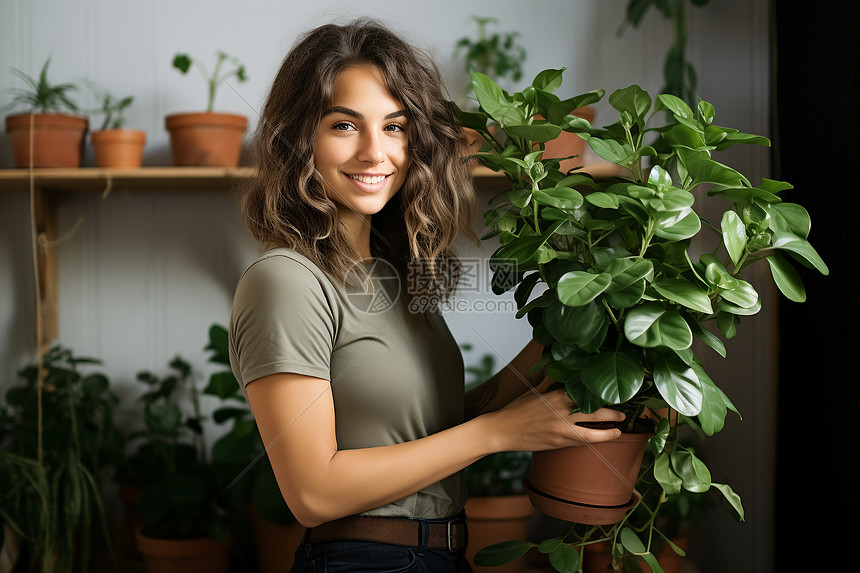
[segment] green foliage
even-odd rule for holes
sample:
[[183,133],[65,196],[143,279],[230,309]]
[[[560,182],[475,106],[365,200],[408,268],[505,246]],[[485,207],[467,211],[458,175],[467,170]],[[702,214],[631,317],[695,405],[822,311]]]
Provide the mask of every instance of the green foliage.
[[237,504],[250,500],[259,514],[272,523],[287,525],[296,521],[281,494],[250,409],[238,382],[230,369],[228,350],[228,335],[225,327],[215,324],[209,328],[209,342],[206,347],[210,354],[209,362],[222,365],[226,368],[212,373],[204,393],[224,400],[226,404],[213,413],[213,420],[219,424],[233,423],[228,430],[212,445],[212,462],[221,483],[227,484],[222,493]]
[[118,98],[114,96],[106,89],[98,86],[88,81],[88,86],[90,90],[99,102],[100,107],[91,113],[99,113],[104,115],[104,119],[99,129],[101,130],[112,129],[121,129],[125,124],[124,112],[130,107],[134,100],[133,96],[129,96],[122,98]]
[[47,70],[51,61],[48,57],[40,72],[38,78],[34,78],[20,70],[12,68],[11,72],[17,77],[25,82],[27,88],[12,88],[8,90],[14,95],[12,104],[18,104],[26,106],[29,110],[35,113],[62,113],[66,111],[77,112],[78,109],[70,94],[78,89],[78,86],[72,83],[54,84],[50,83],[47,77]]
[[26,541],[27,557],[43,571],[64,572],[86,568],[90,558],[93,526],[98,526],[108,547],[110,543],[101,495],[100,483],[106,470],[120,462],[123,450],[123,437],[113,422],[113,413],[119,399],[110,391],[108,378],[97,372],[84,372],[80,366],[99,364],[97,360],[75,356],[70,350],[57,346],[49,350],[41,359],[41,377],[38,365],[27,366],[18,373],[25,384],[10,388],[5,395],[5,404],[0,406],[0,516]]
[[238,82],[243,82],[247,80],[245,67],[236,57],[232,57],[221,51],[216,51],[216,63],[211,73],[197,60],[191,58],[188,54],[176,53],[171,65],[184,75],[190,70],[192,66],[196,66],[203,76],[207,86],[207,112],[213,112],[215,96],[218,86],[229,78],[235,76]]
[[660,92],[679,97],[692,107],[695,107],[696,95],[697,76],[693,66],[686,58],[687,23],[686,18],[686,5],[689,1],[695,6],[705,6],[709,0],[630,0],[627,5],[624,22],[618,32],[622,34],[628,24],[637,29],[642,20],[653,5],[665,18],[671,21],[673,29],[673,39],[664,62],[664,85]]
[[[498,19],[491,17],[484,17],[472,16],[478,28],[476,38],[463,37],[456,44],[454,57],[464,59],[464,70],[468,73],[476,71],[486,75],[497,81],[508,79],[518,82],[522,76],[522,64],[527,55],[525,48],[518,43],[519,34],[515,32],[489,34],[486,27],[490,24],[498,24]],[[471,91],[471,83],[466,88],[467,92]]]
[[[809,242],[810,218],[803,206],[783,202],[778,194],[792,185],[766,179],[754,186],[743,174],[711,158],[712,153],[739,144],[770,145],[766,138],[714,124],[715,107],[702,100],[693,109],[677,96],[662,94],[655,99],[635,84],[610,94],[608,101],[620,119],[602,129],[570,114],[575,108],[598,101],[604,94],[601,89],[562,101],[552,93],[561,83],[562,70],[543,70],[523,92],[508,94],[484,74],[471,73],[480,110],[466,113],[451,104],[463,125],[480,132],[494,151],[476,155],[485,166],[506,174],[512,187],[496,199],[484,218],[491,235],[501,242],[490,263],[496,293],[514,289],[520,317],[527,317],[535,340],[546,348],[541,362],[550,377],[562,383],[581,411],[589,413],[606,406],[625,411],[631,424],[647,409],[664,413],[651,444],[655,461],[647,468],[664,492],[652,509],[643,543],[649,548],[655,519],[665,498],[683,490],[698,493],[714,488],[738,517],[744,519],[740,499],[727,485],[713,482],[706,466],[691,449],[676,447],[678,426],[690,425],[710,437],[721,430],[734,404],[707,374],[693,347],[693,340],[701,341],[705,350],[727,355],[723,339],[733,338],[740,320],[761,310],[760,296],[742,274],[751,264],[764,259],[779,290],[790,300],[803,301],[806,293],[795,263],[828,274],[827,266]],[[542,159],[544,144],[565,130],[581,135],[597,155],[624,168],[625,175],[598,180],[583,172],[560,173],[558,159]],[[623,522],[603,532],[620,554],[639,551]],[[723,213],[714,223],[701,218],[696,211],[702,201],[724,205]],[[677,424],[669,424],[666,412],[677,411]],[[539,282],[548,287],[539,296],[531,297]],[[491,121],[501,127],[492,134],[487,127]],[[660,115],[667,118],[663,124],[652,125]]]
[[208,536],[221,540],[230,534],[229,506],[220,495],[222,486],[213,467],[209,462],[203,438],[203,418],[191,366],[178,356],[170,362],[171,374],[161,377],[147,371],[138,372],[137,379],[147,388],[139,400],[143,405],[144,429],[129,435],[129,442],[136,442],[136,449],[127,458],[118,478],[141,491],[136,510],[143,523],[142,533],[151,537],[172,539]]

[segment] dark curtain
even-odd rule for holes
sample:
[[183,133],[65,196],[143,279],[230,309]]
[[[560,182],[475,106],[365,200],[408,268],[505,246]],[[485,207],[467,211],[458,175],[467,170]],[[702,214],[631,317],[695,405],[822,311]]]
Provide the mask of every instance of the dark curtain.
[[[773,79],[774,177],[795,185],[782,199],[804,205],[812,217],[810,241],[829,266],[830,275],[825,277],[810,269],[800,268],[809,298],[802,304],[781,300],[779,318],[780,353],[779,366],[775,548],[776,571],[837,571],[852,567],[857,544],[851,532],[858,511],[860,395],[860,348],[856,346],[859,315],[856,285],[860,231],[860,201],[860,137],[858,75],[858,3],[829,1],[811,3],[773,0]],[[821,555],[823,563],[812,561]]]

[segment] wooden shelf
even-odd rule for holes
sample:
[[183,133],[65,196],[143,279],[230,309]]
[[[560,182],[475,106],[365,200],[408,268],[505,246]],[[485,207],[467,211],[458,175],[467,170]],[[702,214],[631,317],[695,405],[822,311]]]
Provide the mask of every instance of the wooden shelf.
[[[58,336],[58,297],[57,270],[54,244],[57,237],[57,195],[71,193],[100,193],[106,197],[113,190],[134,190],[142,192],[160,192],[173,190],[228,191],[256,176],[256,169],[249,167],[171,167],[146,167],[125,169],[88,167],[82,168],[0,169],[0,192],[27,192],[32,188],[34,192],[34,219],[39,246],[36,260],[41,286],[39,295],[41,312],[38,319],[41,326],[42,342],[45,346]],[[498,192],[510,187],[506,176],[479,165],[472,171],[476,187],[479,191]],[[608,163],[597,163],[582,169],[597,178],[608,177],[620,173],[618,166]]]

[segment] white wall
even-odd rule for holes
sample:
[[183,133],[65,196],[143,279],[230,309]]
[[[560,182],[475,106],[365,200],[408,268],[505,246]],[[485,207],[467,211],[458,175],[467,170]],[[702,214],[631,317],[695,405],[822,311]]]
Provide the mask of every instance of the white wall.
[[[147,130],[149,140],[144,160],[147,165],[169,165],[168,142],[162,119],[169,112],[201,109],[206,99],[202,80],[194,75],[183,77],[170,67],[173,54],[182,50],[208,62],[220,48],[245,62],[250,81],[221,87],[215,107],[248,115],[253,126],[266,89],[287,49],[299,32],[322,23],[362,15],[380,18],[434,55],[454,97],[467,78],[451,55],[456,40],[473,32],[470,15],[498,15],[501,30],[517,29],[528,52],[524,82],[546,67],[567,67],[561,94],[567,96],[600,87],[610,91],[636,82],[653,93],[662,86],[662,62],[672,29],[653,12],[640,29],[617,36],[625,4],[622,0],[462,1],[407,2],[386,0],[307,2],[292,0],[147,0],[4,0],[0,6],[0,107],[9,100],[7,88],[21,85],[7,70],[12,66],[36,75],[47,56],[52,58],[49,77],[56,82],[88,78],[120,96],[133,94],[136,101],[128,114],[129,126]],[[142,369],[164,370],[171,356],[178,352],[204,371],[206,331],[212,322],[227,323],[234,283],[255,251],[237,216],[231,195],[221,192],[143,192],[114,190],[105,200],[96,195],[63,195],[59,207],[60,235],[83,219],[77,231],[58,248],[60,295],[60,342],[85,355],[98,357],[127,405],[137,393],[133,374]],[[750,323],[744,337],[730,347],[730,363],[716,365],[718,382],[725,385],[746,419],[732,421],[708,454],[718,480],[727,477],[745,499],[749,516],[745,526],[734,525],[718,509],[695,546],[701,571],[769,571],[772,452],[772,313]],[[705,9],[689,8],[689,54],[700,75],[699,94],[717,107],[717,123],[764,135],[769,131],[768,0],[714,0]],[[0,192],[0,391],[15,383],[15,370],[34,358],[33,290],[27,194]],[[449,320],[457,339],[475,345],[470,361],[491,352],[499,363],[513,355],[529,336],[525,323],[502,313],[469,313]],[[768,174],[768,152],[738,148],[719,158],[755,178]],[[7,136],[0,137],[0,167],[12,166]],[[468,256],[488,254],[491,243],[481,251],[464,251]]]

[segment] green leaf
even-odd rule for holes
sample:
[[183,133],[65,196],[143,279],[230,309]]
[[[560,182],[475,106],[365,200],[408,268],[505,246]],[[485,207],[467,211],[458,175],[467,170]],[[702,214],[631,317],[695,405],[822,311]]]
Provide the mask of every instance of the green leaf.
[[823,275],[829,275],[829,269],[822,259],[809,242],[797,236],[789,234],[779,234],[774,236],[773,247],[790,252],[803,258],[811,264]]
[[594,137],[587,137],[588,144],[595,153],[602,158],[613,163],[619,164],[623,164],[627,158],[629,154],[622,144],[614,140],[608,139],[605,140]]
[[606,290],[610,283],[612,277],[607,273],[595,274],[582,271],[573,271],[563,274],[557,284],[558,299],[565,305],[575,307],[590,303]]
[[610,95],[608,99],[610,105],[620,112],[628,112],[632,117],[638,121],[642,120],[651,108],[652,100],[650,94],[635,83],[625,88],[617,90]]
[[702,410],[703,398],[702,386],[694,370],[677,357],[670,356],[658,360],[653,370],[654,383],[661,395],[671,407],[686,416],[695,416]]
[[682,487],[682,481],[671,468],[669,453],[661,453],[655,460],[654,468],[653,472],[656,479],[667,495],[671,495],[680,494]]
[[547,69],[538,73],[531,85],[536,89],[551,92],[558,88],[562,83],[562,77],[564,69]]
[[662,303],[645,303],[631,310],[624,321],[624,332],[627,339],[637,345],[648,348],[663,346],[676,350],[682,350],[688,348],[692,343],[692,332],[678,311],[667,309]]
[[581,207],[583,203],[583,196],[577,191],[568,187],[555,187],[546,189],[534,191],[533,195],[535,199],[542,204],[569,211]]
[[623,403],[631,399],[641,387],[644,381],[644,370],[641,363],[624,352],[612,351],[608,352],[602,352],[590,358],[581,373],[582,382],[590,392],[596,395],[609,404],[616,404]]
[[655,221],[655,235],[669,241],[679,241],[690,238],[696,235],[701,228],[701,222],[697,214],[690,209],[679,211],[662,213]]
[[597,207],[601,208],[616,209],[619,207],[618,196],[612,193],[598,192],[593,192],[585,195],[585,200]]
[[510,135],[541,143],[545,143],[554,140],[560,135],[562,131],[561,127],[555,125],[534,123],[530,125],[510,125],[505,127],[505,132]]
[[553,568],[560,573],[574,573],[580,569],[580,555],[571,545],[565,544],[561,544],[548,554],[548,559]]
[[659,293],[671,301],[675,302],[693,310],[709,314],[713,313],[712,307],[707,293],[703,291],[695,284],[685,279],[662,278],[653,282],[651,286]]
[[623,546],[626,550],[635,555],[642,555],[646,553],[647,549],[633,530],[629,527],[623,527],[620,533],[620,539]]
[[735,493],[729,485],[720,483],[712,483],[711,485],[722,493],[724,498],[736,512],[740,521],[744,521],[744,510],[742,505],[740,496]]
[[579,346],[586,345],[601,332],[607,319],[603,307],[595,301],[579,307],[570,307],[556,301],[545,308],[542,314],[542,321],[548,332],[558,340],[565,344]]
[[739,215],[733,210],[724,212],[721,223],[721,228],[723,241],[733,263],[737,265],[741,259],[744,253],[747,241],[746,228]]
[[685,451],[675,450],[670,454],[672,466],[674,470],[681,479],[684,489],[696,493],[702,493],[708,490],[711,485],[711,476],[707,466],[690,451]]
[[537,545],[533,543],[525,541],[504,541],[481,549],[476,554],[474,558],[474,564],[480,566],[496,566],[508,564],[520,558]]
[[216,396],[222,399],[228,398],[236,394],[239,389],[239,385],[231,370],[221,372],[213,373],[210,377],[209,383],[203,392],[204,394]]
[[687,104],[682,99],[670,94],[661,94],[656,97],[667,109],[680,118],[691,120],[695,119],[696,116]]
[[774,254],[766,257],[768,263],[775,283],[781,292],[790,300],[797,302],[804,302],[806,299],[806,292],[803,284],[802,279],[797,271],[791,264],[778,254]]
[[653,272],[653,265],[649,260],[639,257],[615,258],[606,268],[606,272],[612,276],[612,281],[607,289],[606,300],[616,308],[626,308],[632,306],[640,300],[645,290],[646,277],[650,276]]

